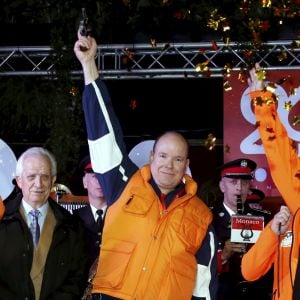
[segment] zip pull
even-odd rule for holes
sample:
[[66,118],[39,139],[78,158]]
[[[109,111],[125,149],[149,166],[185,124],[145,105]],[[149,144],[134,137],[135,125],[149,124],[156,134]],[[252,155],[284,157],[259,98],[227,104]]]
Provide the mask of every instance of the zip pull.
[[126,205],[129,205],[132,200],[134,196],[135,195],[131,195],[129,199],[127,200]]

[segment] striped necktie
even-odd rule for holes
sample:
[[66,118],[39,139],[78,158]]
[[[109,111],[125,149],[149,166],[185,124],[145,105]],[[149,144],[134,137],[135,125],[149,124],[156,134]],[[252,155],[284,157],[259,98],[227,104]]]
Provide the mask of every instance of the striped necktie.
[[40,215],[41,214],[39,210],[35,209],[34,209],[30,211],[29,214],[31,217],[30,230],[32,234],[33,242],[35,247],[37,247],[38,242],[40,237],[40,227],[38,221],[38,219]]

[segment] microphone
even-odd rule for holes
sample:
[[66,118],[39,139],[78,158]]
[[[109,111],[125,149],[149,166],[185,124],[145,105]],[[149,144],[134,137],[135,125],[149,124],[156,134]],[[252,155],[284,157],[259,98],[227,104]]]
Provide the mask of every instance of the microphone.
[[281,221],[278,225],[278,238],[277,253],[278,253],[277,258],[278,269],[277,276],[278,295],[279,298],[280,296],[280,271],[279,273],[281,256],[280,253],[280,242],[281,228],[282,226]]
[[278,236],[282,235],[281,234],[281,228],[282,226],[281,221],[278,225]]
[[236,203],[237,213],[238,214],[243,214],[243,205],[241,197],[241,195],[237,195]]

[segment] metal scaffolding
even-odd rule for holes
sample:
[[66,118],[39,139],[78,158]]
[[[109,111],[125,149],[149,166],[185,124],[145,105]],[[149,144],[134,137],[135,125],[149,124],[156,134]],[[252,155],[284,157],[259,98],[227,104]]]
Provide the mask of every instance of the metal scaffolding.
[[[208,76],[213,77],[220,77],[224,75],[224,65],[233,70],[239,70],[246,67],[250,59],[260,63],[262,67],[268,70],[293,69],[300,69],[300,49],[292,40],[281,40],[279,41],[272,41],[262,44],[259,48],[255,48],[250,44],[228,43],[230,44],[208,42],[196,43],[182,43],[158,44],[154,46],[150,44],[115,44],[98,46],[96,58],[97,68],[104,79],[183,78],[195,78]],[[9,76],[55,76],[55,66],[61,58],[49,47],[0,47],[0,77]],[[71,73],[74,78],[82,78],[82,72],[81,67],[74,57],[74,64]],[[204,69],[196,71],[197,66]],[[73,51],[71,48],[63,51]]]

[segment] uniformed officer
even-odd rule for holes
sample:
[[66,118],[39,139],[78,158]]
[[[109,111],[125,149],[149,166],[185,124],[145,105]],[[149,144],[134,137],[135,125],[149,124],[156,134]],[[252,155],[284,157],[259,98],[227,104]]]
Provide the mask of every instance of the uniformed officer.
[[103,221],[107,207],[107,204],[101,187],[96,177],[91,164],[90,157],[86,155],[80,163],[79,168],[83,173],[82,181],[84,187],[87,191],[89,205],[75,210],[73,210],[73,214],[78,217],[83,221],[85,228],[85,234],[86,242],[88,249],[88,254],[89,266],[91,266],[99,255],[99,247],[101,240],[102,229],[103,225]]
[[[272,290],[272,279],[271,275],[265,276],[269,279],[262,279],[263,284],[256,283],[251,283],[251,288],[245,283],[241,273],[240,263],[243,255],[247,250],[250,244],[231,242],[230,238],[231,234],[231,216],[235,214],[253,214],[245,203],[251,187],[251,182],[253,178],[253,173],[256,168],[256,163],[250,159],[240,158],[226,163],[220,167],[220,175],[219,188],[223,194],[223,198],[219,205],[213,209],[214,217],[214,225],[219,243],[219,285],[218,300],[253,299],[253,293],[259,293],[260,300],[267,300]],[[264,215],[263,211],[258,210],[258,215]],[[256,284],[257,289],[253,290]]]

